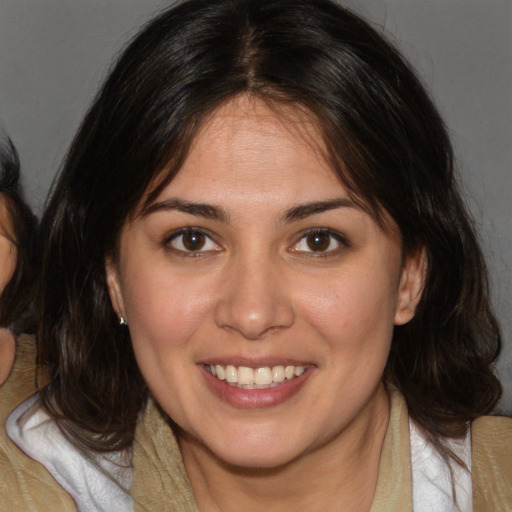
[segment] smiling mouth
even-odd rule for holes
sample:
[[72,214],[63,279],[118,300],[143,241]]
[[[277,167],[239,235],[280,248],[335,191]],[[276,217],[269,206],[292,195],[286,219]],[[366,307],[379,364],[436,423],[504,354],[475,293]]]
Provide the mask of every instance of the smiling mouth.
[[206,370],[220,381],[226,381],[230,386],[246,389],[268,389],[298,378],[307,370],[307,366],[280,365],[269,367],[252,368],[243,366],[204,364]]

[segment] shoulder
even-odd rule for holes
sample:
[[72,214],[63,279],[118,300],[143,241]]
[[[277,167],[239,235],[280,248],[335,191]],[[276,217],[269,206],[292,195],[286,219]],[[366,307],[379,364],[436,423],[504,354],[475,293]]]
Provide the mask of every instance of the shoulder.
[[2,427],[2,432],[7,417],[13,409],[30,396],[37,392],[36,383],[36,342],[34,336],[22,335],[16,339],[16,351],[14,365],[6,381],[0,388],[0,419]]
[[471,428],[472,438],[472,460],[473,490],[475,506],[475,510],[508,510],[512,508],[512,419],[498,416],[485,416],[474,421]]
[[30,336],[20,335],[16,341],[16,356],[14,366],[7,380],[0,388],[0,501],[2,505],[2,510],[48,510],[71,511],[77,510],[72,499],[63,490],[43,466],[29,457],[12,442],[6,432],[6,421],[11,412],[20,404],[37,391],[36,382],[36,346],[35,339]]
[[506,463],[508,469],[512,472],[512,418],[500,416],[484,416],[474,421],[471,428],[473,449],[474,456],[481,458],[492,459],[498,462],[502,460]]

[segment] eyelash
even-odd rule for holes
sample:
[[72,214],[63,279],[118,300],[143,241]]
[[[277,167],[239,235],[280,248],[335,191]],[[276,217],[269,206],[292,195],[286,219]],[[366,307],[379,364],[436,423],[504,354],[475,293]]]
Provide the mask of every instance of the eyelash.
[[[215,242],[213,234],[207,230],[201,228],[189,227],[185,227],[173,232],[162,241],[162,245],[167,249],[180,256],[185,257],[198,257],[206,253],[219,251],[218,244]],[[202,246],[197,250],[187,250],[182,239],[181,244],[183,248],[172,247],[172,242],[186,235],[190,235],[192,234],[199,236],[205,237],[207,243],[213,244],[217,247],[214,249],[200,250],[204,248]]]
[[337,248],[318,251],[311,250],[309,251],[301,251],[292,248],[291,251],[297,253],[313,258],[325,258],[336,255],[344,248],[350,248],[350,245],[345,236],[338,232],[328,228],[313,228],[315,229],[310,229],[301,233],[299,239],[292,247],[296,247],[300,243],[311,236],[316,236],[320,235],[329,237],[329,247],[333,240],[338,244]]
[[[289,250],[293,253],[312,258],[324,258],[338,254],[342,248],[349,248],[350,246],[345,236],[338,232],[328,228],[315,228],[304,231],[300,234],[298,240],[293,244]],[[177,230],[166,236],[162,242],[163,247],[182,257],[200,257],[206,253],[217,252],[222,250],[215,241],[214,235],[209,231],[202,228],[190,227],[185,227]],[[205,244],[212,244],[216,247],[203,250],[204,245],[195,250],[186,247],[182,238],[181,242],[182,248],[174,247],[171,243],[181,237],[192,234],[205,238]],[[310,236],[325,236],[329,237],[327,249],[316,251],[310,248],[312,250],[299,250],[295,248]],[[339,245],[335,249],[329,249],[329,248],[333,240]]]

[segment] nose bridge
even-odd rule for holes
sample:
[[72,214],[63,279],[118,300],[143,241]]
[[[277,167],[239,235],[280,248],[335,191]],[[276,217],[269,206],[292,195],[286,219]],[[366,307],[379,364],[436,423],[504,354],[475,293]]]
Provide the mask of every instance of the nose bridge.
[[215,316],[216,323],[222,328],[240,332],[246,339],[257,340],[271,330],[292,326],[294,319],[293,305],[287,293],[283,274],[279,267],[279,263],[269,255],[260,250],[248,250],[242,252],[233,258],[231,263],[226,270],[225,286],[221,292],[216,305]]

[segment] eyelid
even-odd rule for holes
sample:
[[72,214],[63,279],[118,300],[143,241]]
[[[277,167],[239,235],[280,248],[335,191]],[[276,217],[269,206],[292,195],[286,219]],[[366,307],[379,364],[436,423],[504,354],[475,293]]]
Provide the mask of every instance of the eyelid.
[[[171,251],[182,256],[198,256],[207,253],[216,252],[221,249],[218,243],[217,243],[215,235],[210,231],[206,229],[193,226],[184,226],[186,227],[179,228],[166,235],[162,241],[162,246]],[[172,246],[172,241],[183,235],[189,234],[190,233],[196,233],[204,235],[207,238],[216,246],[216,249],[197,250],[195,251],[177,248]]]
[[[350,244],[347,239],[347,237],[338,231],[328,228],[311,228],[303,231],[298,234],[296,240],[291,247],[291,252],[307,255],[309,257],[326,257],[337,254],[342,248],[350,248]],[[328,235],[339,244],[337,248],[323,251],[301,250],[294,249],[297,245],[307,237],[316,234]]]

